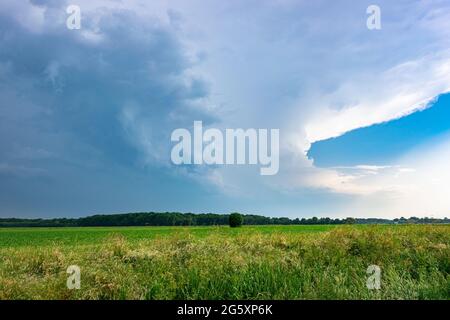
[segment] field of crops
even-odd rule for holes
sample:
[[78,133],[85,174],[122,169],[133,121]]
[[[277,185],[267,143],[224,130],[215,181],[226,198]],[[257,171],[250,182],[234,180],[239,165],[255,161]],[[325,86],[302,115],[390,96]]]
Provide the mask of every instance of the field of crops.
[[[241,228],[217,227],[166,227],[24,228],[0,229],[0,299],[450,299],[450,225],[355,226],[245,226]],[[381,288],[367,289],[367,267],[375,264],[381,269]],[[81,269],[80,289],[67,289],[67,267],[75,264]]]

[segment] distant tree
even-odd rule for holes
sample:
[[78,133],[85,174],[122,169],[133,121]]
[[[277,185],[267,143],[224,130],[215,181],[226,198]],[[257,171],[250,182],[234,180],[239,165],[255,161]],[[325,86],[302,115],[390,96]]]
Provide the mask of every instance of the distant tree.
[[243,223],[243,218],[241,214],[237,213],[231,213],[229,217],[229,223],[230,227],[240,227]]
[[356,222],[356,220],[354,218],[348,217],[344,220],[345,225],[346,224],[355,224]]
[[[230,214],[217,214],[211,213],[203,214],[172,212],[138,212],[136,213],[94,215],[85,217],[69,219],[68,218],[36,219],[0,218],[0,228],[5,227],[50,227],[105,226],[187,226],[226,225],[230,223]],[[239,215],[246,225],[285,225],[300,224],[304,225],[319,224],[394,224],[416,223],[419,224],[441,223],[450,224],[450,219],[446,218],[442,219],[426,217],[425,218],[413,217],[407,219],[403,217],[391,220],[379,218],[360,218],[356,219],[352,218],[343,219],[319,218],[315,217],[311,218],[292,219],[279,217],[268,217],[256,215]]]

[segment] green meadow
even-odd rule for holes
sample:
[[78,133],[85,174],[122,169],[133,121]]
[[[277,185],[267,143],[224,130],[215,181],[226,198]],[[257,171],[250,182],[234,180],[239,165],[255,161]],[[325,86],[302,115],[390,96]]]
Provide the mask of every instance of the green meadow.
[[[290,225],[286,226],[246,226],[239,228],[219,227],[90,227],[68,228],[0,228],[0,299],[450,299],[450,225],[342,225],[338,226],[318,225],[304,226]],[[67,289],[67,268],[73,264],[81,268],[80,289]],[[381,272],[380,289],[369,289],[366,284],[369,276],[366,269],[371,265],[379,266]]]
[[318,232],[330,230],[336,226],[322,225],[300,226],[292,225],[282,226],[278,225],[276,226],[245,226],[241,228],[230,228],[227,226],[202,226],[180,227],[92,227],[42,228],[0,228],[0,247],[38,246],[59,245],[66,245],[73,246],[93,244],[106,239],[112,236],[123,236],[127,241],[132,242],[157,238],[167,236],[180,236],[184,235],[196,237],[204,237],[210,235],[221,235],[232,236],[248,234],[295,233],[303,233]]

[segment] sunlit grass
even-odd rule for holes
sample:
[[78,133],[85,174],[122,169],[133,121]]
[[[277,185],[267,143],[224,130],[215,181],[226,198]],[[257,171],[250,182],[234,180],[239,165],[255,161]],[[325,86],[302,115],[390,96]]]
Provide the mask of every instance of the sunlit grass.
[[[80,228],[0,229],[0,299],[450,299],[450,226],[422,226],[249,226],[233,229],[226,227],[150,227]],[[380,266],[382,271],[381,290],[370,290],[366,288],[367,267],[373,264]],[[81,269],[81,290],[66,289],[66,270],[69,265],[78,265]]]

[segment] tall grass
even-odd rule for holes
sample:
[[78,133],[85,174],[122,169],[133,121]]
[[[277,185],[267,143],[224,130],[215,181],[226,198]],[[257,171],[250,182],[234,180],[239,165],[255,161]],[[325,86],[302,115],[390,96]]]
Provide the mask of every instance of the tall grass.
[[[8,246],[0,248],[0,299],[450,299],[450,226],[400,226],[392,227],[378,226],[368,227],[342,226],[318,233],[296,233],[279,231],[271,233],[260,232],[227,234],[218,229],[198,238],[187,232],[149,239],[131,240],[120,234],[109,236],[98,243],[65,245],[27,246]],[[69,265],[78,265],[81,269],[81,290],[68,290],[66,286],[66,270]],[[381,269],[381,289],[369,290],[366,286],[368,265],[378,265]]]

